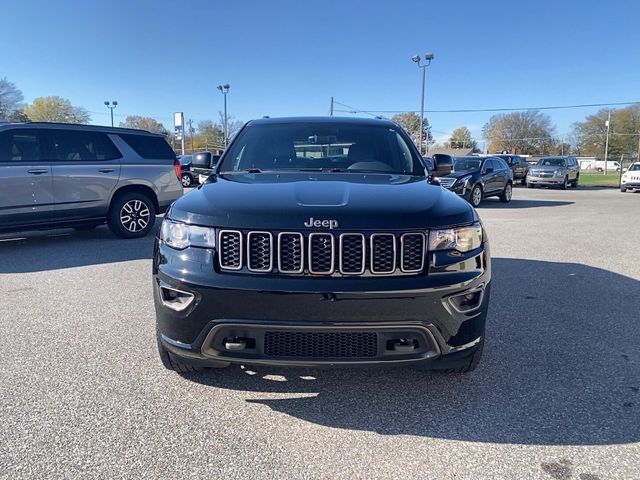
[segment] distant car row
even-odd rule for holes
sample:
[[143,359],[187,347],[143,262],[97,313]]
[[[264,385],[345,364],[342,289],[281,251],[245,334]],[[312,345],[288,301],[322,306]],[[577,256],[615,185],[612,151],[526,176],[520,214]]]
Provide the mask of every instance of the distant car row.
[[[450,174],[436,178],[442,186],[456,193],[464,198],[476,208],[484,198],[496,196],[503,202],[507,203],[511,201],[513,184],[516,179],[530,188],[537,186],[556,186],[566,190],[569,186],[577,187],[579,182],[580,168],[574,156],[543,157],[534,165],[529,165],[525,159],[516,155],[479,155],[452,157],[453,169]],[[432,157],[438,162],[439,157],[448,157],[448,155],[436,154]]]

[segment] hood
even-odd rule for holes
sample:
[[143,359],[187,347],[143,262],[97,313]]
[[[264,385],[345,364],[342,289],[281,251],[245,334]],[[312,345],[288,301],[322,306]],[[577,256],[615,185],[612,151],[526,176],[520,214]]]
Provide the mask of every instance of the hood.
[[[357,231],[391,229],[421,229],[470,223],[477,220],[477,215],[468,203],[454,194],[439,186],[429,184],[425,178],[403,175],[364,174],[350,173],[297,173],[237,173],[218,176],[210,183],[202,185],[178,200],[172,206],[168,214],[171,219],[207,226],[277,230],[306,230],[310,219],[335,221],[333,228],[340,231]],[[318,230],[328,230],[324,226]]]

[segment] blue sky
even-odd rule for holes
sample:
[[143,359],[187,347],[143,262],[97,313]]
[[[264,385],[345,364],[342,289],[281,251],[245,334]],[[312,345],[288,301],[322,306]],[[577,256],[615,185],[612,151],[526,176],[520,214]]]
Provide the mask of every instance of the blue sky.
[[[428,71],[426,110],[533,107],[537,106],[640,101],[640,1],[585,2],[571,1],[362,1],[240,1],[236,2],[140,0],[45,1],[23,0],[1,2],[4,49],[0,59],[0,77],[6,76],[22,90],[28,102],[39,96],[58,95],[90,110],[94,123],[106,125],[110,118],[102,101],[117,99],[116,122],[128,114],[151,115],[171,129],[174,110],[194,120],[217,119],[223,96],[214,88],[220,83],[229,83],[228,110],[236,119],[246,120],[264,115],[327,115],[330,97],[362,110],[417,110],[420,105],[420,73],[409,57],[432,50],[436,57]],[[428,115],[437,139],[459,126],[466,124],[477,138],[491,113],[434,113]],[[569,133],[572,124],[597,108],[549,111],[559,135]]]

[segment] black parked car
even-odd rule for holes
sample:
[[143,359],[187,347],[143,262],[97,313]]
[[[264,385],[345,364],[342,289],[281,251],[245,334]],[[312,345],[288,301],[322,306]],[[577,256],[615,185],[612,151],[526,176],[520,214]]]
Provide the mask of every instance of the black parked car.
[[196,178],[201,183],[213,172],[217,163],[221,156],[208,151],[194,153],[192,156],[191,170]]
[[[430,181],[420,154],[404,130],[388,120],[323,117],[254,120],[245,125],[228,147],[208,181],[174,203],[165,218],[154,251],[153,278],[159,356],[166,367],[183,373],[203,366],[223,367],[233,363],[307,366],[352,364],[371,365],[411,364],[423,368],[465,372],[475,369],[482,354],[491,276],[489,244],[477,213],[467,202]],[[442,176],[451,170],[450,158],[434,163],[434,174]]]
[[497,154],[493,156],[503,159],[511,169],[513,173],[513,181],[520,180],[522,185],[526,185],[526,177],[529,170],[529,163],[525,159],[525,158],[517,155],[505,154]]
[[198,176],[192,170],[192,155],[182,155],[178,157],[181,167],[181,182],[184,187],[190,187],[198,183]]
[[[513,173],[506,163],[500,158],[493,156],[488,157],[472,156],[452,157],[453,170],[450,174],[436,178],[441,185],[461,196],[474,206],[478,207],[482,199],[493,196],[499,197],[502,202],[510,202],[512,197]],[[434,154],[435,160],[438,161],[442,154]]]

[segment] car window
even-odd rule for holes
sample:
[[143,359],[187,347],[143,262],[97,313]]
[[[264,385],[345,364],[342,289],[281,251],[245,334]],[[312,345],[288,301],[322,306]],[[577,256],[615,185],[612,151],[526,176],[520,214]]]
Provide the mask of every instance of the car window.
[[508,170],[509,166],[507,165],[503,159],[497,158],[493,160],[494,168],[494,169],[499,170]]
[[544,158],[539,160],[538,165],[543,166],[565,166],[566,164],[565,160],[561,158]]
[[348,123],[328,123],[312,121],[288,124],[282,123],[249,125],[241,131],[230,147],[220,168],[221,172],[255,169],[276,171],[301,169],[308,170],[409,174],[424,176],[424,165],[413,153],[403,135],[394,127],[375,125],[355,125]]
[[483,165],[482,170],[483,173],[486,173],[489,168],[496,170],[492,159],[486,159]]
[[629,171],[640,171],[640,163],[636,163],[636,164],[631,165],[628,170]]
[[126,134],[120,134],[120,137],[135,151],[143,158],[148,159],[167,159],[176,160],[176,154],[164,138],[160,137],[146,135]]
[[453,161],[453,170],[457,172],[468,171],[476,171],[480,169],[482,159],[477,159],[461,157],[456,157]]
[[19,129],[16,130],[0,132],[0,162],[25,162],[42,160],[43,155],[43,151],[40,131],[35,129]]
[[71,162],[80,161],[103,161],[121,158],[121,154],[106,134],[96,132],[69,130],[50,130],[49,132],[53,148],[53,159],[59,161]]

